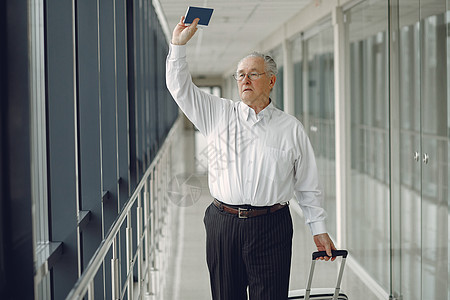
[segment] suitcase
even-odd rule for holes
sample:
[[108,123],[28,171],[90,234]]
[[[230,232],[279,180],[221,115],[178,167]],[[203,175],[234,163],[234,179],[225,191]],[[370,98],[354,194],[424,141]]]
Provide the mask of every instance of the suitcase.
[[321,288],[311,289],[311,285],[316,261],[316,258],[320,257],[327,256],[326,251],[314,252],[312,255],[312,261],[308,280],[306,289],[294,290],[289,292],[288,299],[292,299],[317,300],[331,300],[329,299],[338,300],[348,300],[348,297],[344,293],[340,291],[340,287],[344,269],[346,258],[348,254],[348,250],[333,250],[332,253],[333,257],[342,256],[342,259],[336,285],[336,288]]

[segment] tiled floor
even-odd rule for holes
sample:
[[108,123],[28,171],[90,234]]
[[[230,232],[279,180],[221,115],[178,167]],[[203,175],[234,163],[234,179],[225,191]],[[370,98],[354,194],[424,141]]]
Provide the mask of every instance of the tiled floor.
[[[185,130],[178,140],[179,146],[174,147],[174,174],[194,174],[196,183],[201,188],[201,194],[194,197],[196,202],[192,205],[185,207],[173,204],[172,209],[173,216],[172,233],[172,250],[170,263],[166,277],[166,289],[164,299],[179,299],[188,300],[211,299],[208,273],[205,255],[205,232],[203,222],[204,211],[211,202],[212,198],[207,187],[207,179],[204,169],[195,166],[201,152],[207,145],[197,132],[190,130]],[[291,212],[293,216],[294,226],[293,252],[291,274],[290,289],[300,289],[305,287],[310,266],[311,254],[315,249],[311,235],[301,216],[296,213],[296,210],[291,203]],[[351,299],[361,299],[368,300],[377,299],[351,269],[347,267],[344,274],[342,288]],[[314,287],[334,287],[339,260],[335,262],[317,262],[316,269]]]

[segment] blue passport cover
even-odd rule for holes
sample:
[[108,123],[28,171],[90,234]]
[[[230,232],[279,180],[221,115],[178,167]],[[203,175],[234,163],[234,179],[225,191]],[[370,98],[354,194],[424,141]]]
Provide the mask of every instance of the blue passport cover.
[[184,22],[186,24],[191,24],[195,18],[200,18],[199,25],[208,26],[210,20],[213,12],[213,9],[209,8],[197,7],[189,6],[187,11],[186,14]]

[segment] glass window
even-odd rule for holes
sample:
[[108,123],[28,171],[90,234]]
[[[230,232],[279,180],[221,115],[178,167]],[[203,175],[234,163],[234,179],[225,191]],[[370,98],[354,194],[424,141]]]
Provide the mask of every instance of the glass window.
[[35,283],[35,293],[42,299],[50,297],[49,275],[42,266],[45,262],[49,255],[49,238],[48,219],[49,221],[48,208],[47,172],[46,121],[45,78],[44,49],[44,39],[43,0],[35,0],[31,2],[29,15],[30,19],[30,77],[31,109],[31,133],[32,149],[31,154],[32,184],[33,222],[34,248],[35,254],[34,259],[35,269],[38,270]]
[[[447,9],[446,14],[447,36],[446,40],[447,46],[447,92],[447,182],[446,190],[447,192],[447,211],[448,213],[447,218],[448,228],[448,232],[450,232],[450,224],[448,220],[448,216],[450,216],[450,198],[448,195],[448,183],[450,176],[450,114],[450,54],[450,0],[447,0],[446,7]],[[447,287],[450,286],[450,234],[447,234],[447,258],[448,262],[447,273]],[[448,288],[448,294],[447,299],[450,299],[450,288]]]
[[303,123],[304,106],[303,108],[303,56],[302,58],[303,53],[302,49],[303,43],[302,39],[299,37],[292,42],[292,62],[294,66],[294,103],[295,116]]
[[336,237],[336,200],[335,141],[334,95],[334,46],[333,29],[330,21],[318,26],[320,30],[311,35],[304,41],[305,45],[306,53],[303,53],[307,66],[305,66],[307,72],[308,84],[304,88],[307,95],[307,108],[304,118],[308,120],[304,124],[307,131],[315,152],[320,177],[324,190],[324,207],[328,214],[328,219],[327,223],[330,234]]
[[388,60],[388,1],[366,1],[356,5],[346,12],[346,18],[349,22],[349,70],[351,113],[351,172],[349,198],[346,205],[347,213],[347,243],[352,252],[353,256],[368,273],[388,292],[390,287],[390,279],[389,202],[389,104],[388,73],[389,69]]

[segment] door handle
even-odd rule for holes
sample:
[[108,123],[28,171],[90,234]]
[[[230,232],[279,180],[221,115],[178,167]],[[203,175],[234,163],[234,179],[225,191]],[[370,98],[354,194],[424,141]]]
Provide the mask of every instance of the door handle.
[[415,151],[417,152],[414,152],[414,156],[413,156],[415,161],[418,162],[420,158],[420,156],[419,152]]
[[428,164],[429,160],[429,155],[426,153],[424,153],[423,156],[423,163]]

